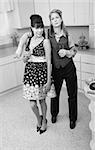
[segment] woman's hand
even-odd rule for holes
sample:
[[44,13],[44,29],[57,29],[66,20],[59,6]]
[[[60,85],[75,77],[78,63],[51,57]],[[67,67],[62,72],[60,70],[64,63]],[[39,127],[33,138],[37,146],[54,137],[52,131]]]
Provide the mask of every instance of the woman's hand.
[[74,57],[76,55],[77,51],[75,47],[71,48],[73,49],[68,50],[64,49],[60,49],[58,53],[60,57],[68,56],[67,57],[69,58]]
[[60,57],[62,57],[66,56],[66,50],[64,49],[60,49],[58,53]]
[[51,86],[51,81],[48,81],[44,86],[44,92],[46,93],[50,90]]
[[21,56],[17,53],[15,53],[14,56],[15,59],[19,59],[20,57]]
[[23,62],[26,63],[30,58],[31,53],[29,52],[25,52],[23,56]]
[[78,50],[74,47],[69,50],[67,50],[66,55],[68,58],[74,57],[76,55],[77,51]]

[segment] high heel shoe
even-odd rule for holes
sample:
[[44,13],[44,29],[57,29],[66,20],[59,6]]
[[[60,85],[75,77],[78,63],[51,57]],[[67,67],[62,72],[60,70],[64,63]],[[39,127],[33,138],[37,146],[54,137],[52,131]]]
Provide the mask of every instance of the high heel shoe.
[[[41,127],[42,126],[38,127],[40,126],[37,126],[37,132],[39,132],[41,128]],[[41,114],[40,118],[41,116],[41,124],[42,125],[43,116]]]
[[[44,133],[47,129],[47,126],[44,130],[40,129],[40,134]],[[47,124],[47,118],[46,120],[46,126]]]

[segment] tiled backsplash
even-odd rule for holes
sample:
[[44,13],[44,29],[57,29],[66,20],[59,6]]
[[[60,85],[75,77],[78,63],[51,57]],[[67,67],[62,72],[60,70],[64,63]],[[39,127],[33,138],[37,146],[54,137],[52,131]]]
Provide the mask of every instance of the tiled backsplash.
[[[83,33],[85,36],[87,41],[91,40],[89,38],[89,26],[67,26],[67,29],[72,37],[72,38],[75,44],[76,43],[77,43],[79,36]],[[27,32],[31,30],[28,28],[24,28],[26,29],[18,29],[17,31],[19,35],[19,39],[25,32]],[[10,39],[6,39],[6,42],[5,39],[3,43],[3,40],[0,44],[0,45],[4,45],[3,46],[7,44],[10,44],[8,45],[12,44],[12,40]]]
[[75,44],[76,43],[77,43],[79,38],[82,34],[82,32],[85,36],[87,41],[89,41],[89,26],[68,26],[67,29],[72,37]]

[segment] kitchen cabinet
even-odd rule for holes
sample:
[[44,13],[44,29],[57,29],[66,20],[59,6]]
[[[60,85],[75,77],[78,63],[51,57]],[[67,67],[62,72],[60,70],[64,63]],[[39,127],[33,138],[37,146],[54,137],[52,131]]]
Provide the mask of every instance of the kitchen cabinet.
[[25,28],[26,27],[30,27],[30,15],[34,14],[34,1],[32,0],[27,0],[21,1],[23,0],[18,0],[19,12],[20,17],[21,27]]
[[49,5],[49,0],[34,0],[35,6],[34,4],[35,9],[35,13],[36,13],[42,16],[43,21],[45,26],[49,26],[50,25],[49,18],[49,14],[50,10]]
[[74,0],[74,24],[77,25],[81,25],[79,26],[84,25],[89,25],[90,20],[89,22],[90,17],[89,19],[90,13],[90,8],[89,10],[90,4],[89,0]]
[[50,5],[49,3],[50,7],[50,11],[53,9],[60,9],[62,12],[64,24],[69,25],[73,25],[74,23],[74,4],[73,0],[50,0]]
[[81,25],[79,26],[84,25],[89,25],[89,15],[90,11],[89,8],[90,4],[89,0],[79,0],[81,1],[77,0],[58,0],[60,1],[56,0],[50,0],[50,10],[54,9],[54,8],[62,10],[63,14],[63,19],[65,24],[68,25],[73,25],[77,26],[75,25]]
[[81,89],[81,58],[80,54],[75,54],[77,55],[73,58],[75,66],[76,66],[77,76],[78,85],[78,89]]
[[35,13],[39,13],[42,16],[45,23],[45,25],[49,25],[50,24],[49,21],[48,17],[49,13],[52,9],[60,9],[62,11],[63,19],[63,20],[67,27],[68,26],[88,26],[89,24],[90,8],[90,0],[62,0],[34,0],[35,6]]
[[10,55],[12,56],[8,56],[6,57],[0,58],[0,93],[1,93],[10,89],[14,88],[23,84],[23,80],[24,68],[25,64],[23,63],[22,58],[18,59],[16,59],[15,60],[14,55]]
[[35,13],[41,15],[43,19],[44,23],[45,26],[49,26],[50,24],[49,18],[49,14],[52,9],[60,9],[62,12],[63,16],[63,20],[67,27],[68,26],[88,26],[91,21],[91,15],[90,17],[91,11],[91,6],[90,8],[91,2],[91,0],[57,0],[27,0],[21,1],[23,0],[16,0],[18,1],[14,1],[14,8],[15,8],[12,12],[8,14],[10,19],[10,24],[15,28],[25,28],[30,27],[30,18],[29,20],[30,15]]
[[91,55],[82,55],[81,58],[81,79],[82,85],[81,89],[84,89],[85,80],[86,80],[92,77],[95,77],[95,56]]
[[15,75],[17,83],[18,86],[22,84],[23,84],[23,80],[24,70],[25,65],[22,60],[22,59],[17,60],[19,59],[15,60],[14,64],[15,68]]
[[25,28],[30,27],[30,18],[29,20],[30,15],[36,13],[42,16],[45,26],[49,26],[50,24],[49,18],[49,14],[52,9],[60,9],[62,11],[63,15],[63,20],[67,27],[68,26],[88,26],[91,21],[91,8],[90,6],[92,5],[91,0],[57,0],[27,0],[21,1],[23,0],[16,0],[18,1],[14,1],[14,8],[15,8],[12,12],[8,14],[10,19],[11,25],[16,28]]
[[95,77],[95,56],[87,54],[81,54],[83,53],[79,54],[77,53],[75,57],[74,58],[74,62],[76,66],[78,79],[78,87],[80,90],[84,90],[85,82],[87,80],[92,77]]
[[2,57],[0,60],[0,93],[7,90],[17,86],[17,81],[15,77],[15,70],[13,58],[11,58],[10,56],[4,59]]
[[30,27],[30,15],[34,14],[34,0],[16,0],[18,1],[14,1],[15,10],[14,8],[13,13],[12,11],[10,17],[11,19],[11,23],[13,19],[13,23],[12,23],[15,28],[25,28]]

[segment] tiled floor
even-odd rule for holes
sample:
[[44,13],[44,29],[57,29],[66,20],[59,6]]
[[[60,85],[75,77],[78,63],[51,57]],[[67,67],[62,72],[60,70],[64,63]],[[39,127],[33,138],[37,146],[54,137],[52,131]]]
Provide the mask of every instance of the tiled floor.
[[91,132],[89,128],[90,114],[90,113],[88,109],[89,100],[81,93],[78,94],[78,115],[78,119],[76,128],[74,130],[70,130],[69,126],[67,98],[67,94],[65,89],[63,88],[61,93],[60,106],[60,112],[58,118],[58,120],[56,124],[52,124],[50,120],[50,99],[47,99],[48,110],[47,112],[48,126],[47,130],[44,134],[40,135],[36,131],[36,120],[34,115],[32,112],[28,101],[24,100],[22,97],[22,89],[18,90],[0,97],[0,150],[90,150],[89,141],[90,143],[91,137]]

